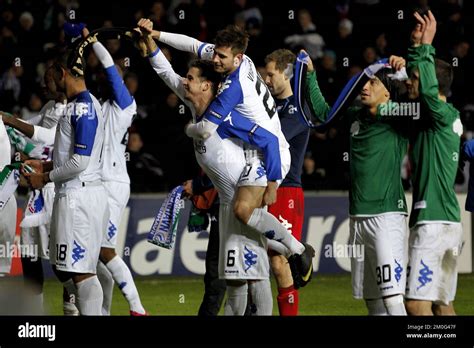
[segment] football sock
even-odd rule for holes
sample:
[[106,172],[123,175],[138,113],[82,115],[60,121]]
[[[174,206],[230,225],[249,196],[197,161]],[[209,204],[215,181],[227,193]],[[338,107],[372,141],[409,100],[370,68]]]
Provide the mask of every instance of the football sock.
[[81,315],[102,315],[102,311],[103,291],[97,276],[93,276],[88,278],[77,283],[76,282],[77,292],[77,304]]
[[298,290],[294,289],[293,284],[289,287],[285,288],[278,288],[278,293],[277,300],[280,316],[298,316],[298,307],[299,297]]
[[103,263],[104,262],[99,261],[97,265],[97,276],[101,285],[103,290],[103,294],[102,315],[110,315],[111,311],[112,300],[113,294],[114,279],[113,279],[112,275],[107,268]]

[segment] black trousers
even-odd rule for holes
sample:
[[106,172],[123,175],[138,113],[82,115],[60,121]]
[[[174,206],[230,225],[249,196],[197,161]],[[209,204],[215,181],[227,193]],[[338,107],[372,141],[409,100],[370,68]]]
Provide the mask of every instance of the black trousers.
[[220,280],[218,276],[219,246],[219,227],[217,219],[213,218],[211,221],[211,225],[208,246],[206,256],[206,272],[204,277],[205,289],[203,300],[199,309],[198,316],[216,316],[220,310],[225,294],[226,288],[226,284],[225,280]]

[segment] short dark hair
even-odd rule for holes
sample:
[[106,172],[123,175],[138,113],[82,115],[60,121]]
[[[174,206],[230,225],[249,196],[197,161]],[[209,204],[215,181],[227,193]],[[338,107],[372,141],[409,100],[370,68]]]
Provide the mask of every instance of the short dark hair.
[[[77,77],[84,78],[83,73],[79,72],[80,71],[74,72],[71,70],[73,65],[72,60],[76,58],[74,50],[70,49],[69,49],[64,52],[59,54],[54,61],[53,66],[54,70],[60,74],[62,74],[62,69],[66,70],[67,72],[73,76]],[[79,58],[82,60],[82,67],[84,67],[85,66],[84,61],[82,57]]]
[[275,66],[278,71],[283,72],[288,66],[288,64],[294,64],[296,57],[290,50],[286,49],[278,49],[267,55],[265,59],[265,63],[267,64],[271,62],[275,62]]
[[388,75],[396,73],[395,69],[391,68],[383,68],[378,71],[375,75],[384,85],[390,94],[390,100],[398,102],[403,98],[406,92],[406,88],[405,84],[401,81],[393,79]]
[[202,80],[203,79],[211,82],[213,95],[216,95],[219,85],[222,80],[222,75],[216,72],[214,68],[214,64],[210,61],[197,59],[190,62],[189,68],[195,68],[199,69]]
[[249,37],[248,33],[243,30],[237,26],[233,25],[229,25],[224,29],[217,32],[215,39],[215,43],[216,47],[230,47],[234,55],[241,53],[244,54],[248,48]]
[[453,71],[452,66],[448,63],[440,59],[435,59],[435,65],[436,77],[438,81],[439,91],[440,94],[447,97],[449,95],[451,86],[453,81]]

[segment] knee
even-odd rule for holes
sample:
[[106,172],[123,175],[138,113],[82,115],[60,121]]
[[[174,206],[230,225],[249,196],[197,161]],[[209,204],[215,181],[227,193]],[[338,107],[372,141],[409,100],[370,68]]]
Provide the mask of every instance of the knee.
[[254,208],[250,206],[247,202],[239,200],[237,200],[234,205],[234,214],[242,223],[247,224],[253,212]]
[[100,255],[100,260],[105,264],[106,264],[113,259],[116,255],[115,249],[109,248],[101,248]]
[[422,315],[426,315],[427,313],[426,312],[428,308],[423,308],[429,306],[424,302],[426,301],[406,300],[405,303],[405,307],[408,315],[415,316]]

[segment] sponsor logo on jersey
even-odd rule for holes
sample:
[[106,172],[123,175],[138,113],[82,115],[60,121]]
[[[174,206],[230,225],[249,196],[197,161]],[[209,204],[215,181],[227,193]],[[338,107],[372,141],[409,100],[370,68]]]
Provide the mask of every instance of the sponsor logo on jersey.
[[433,273],[433,272],[421,259],[420,262],[423,267],[423,268],[420,269],[419,274],[418,280],[420,283],[421,284],[417,287],[417,291],[418,290],[423,287],[428,283],[432,281],[432,278],[428,277],[434,274]]
[[403,268],[397,260],[394,260],[397,266],[394,270],[395,274],[395,278],[397,282],[398,284],[401,278],[401,275],[403,271]]
[[232,82],[232,80],[231,79],[227,79],[222,83],[221,83],[220,87],[219,87],[217,95],[221,94],[224,91],[229,88]]
[[117,229],[115,225],[110,221],[109,222],[108,232],[107,234],[109,242],[116,234]]
[[224,118],[223,122],[227,122],[228,121],[231,126],[234,126],[232,121],[231,112],[229,112],[229,114]]
[[73,267],[75,263],[84,258],[85,249],[81,247],[78,242],[74,240],[74,246],[75,246],[72,251],[72,259],[75,261],[72,263]]
[[246,246],[245,245],[245,250],[244,257],[245,261],[244,262],[246,266],[245,271],[246,273],[252,266],[256,265],[258,256],[251,250]]

